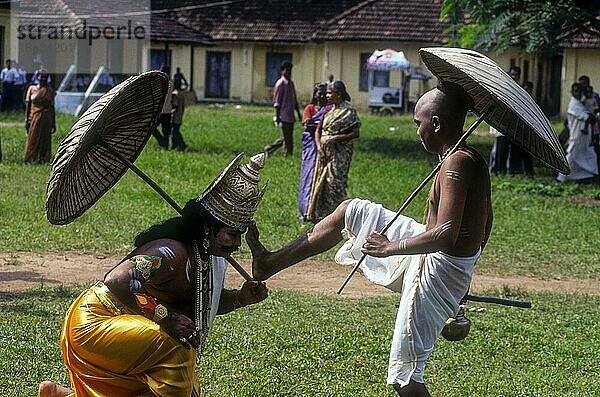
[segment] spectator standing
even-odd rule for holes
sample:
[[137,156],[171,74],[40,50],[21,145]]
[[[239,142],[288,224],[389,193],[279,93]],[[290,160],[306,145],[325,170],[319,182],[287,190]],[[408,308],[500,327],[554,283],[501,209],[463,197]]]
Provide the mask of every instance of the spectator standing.
[[341,81],[335,81],[327,87],[327,101],[333,106],[324,116],[315,133],[315,140],[318,152],[308,210],[308,219],[312,221],[317,222],[333,212],[339,204],[347,198],[348,175],[353,153],[353,140],[359,137],[360,121],[355,110],[349,103],[351,98],[346,89],[345,84]]
[[1,111],[9,111],[13,110],[14,106],[14,86],[17,79],[18,74],[15,68],[13,68],[11,59],[6,59],[6,67],[0,71],[0,81],[2,84],[2,102]]
[[166,66],[162,66],[161,71],[169,76],[169,82],[168,89],[159,118],[159,122],[161,129],[161,131],[158,130],[158,126],[153,130],[152,134],[156,139],[159,145],[159,149],[165,150],[168,149],[169,138],[171,129],[171,115],[172,107],[171,103],[172,101],[173,83],[170,79],[170,69]]
[[[33,75],[32,76],[31,83],[35,85],[39,84],[39,78],[38,78],[40,71],[44,70],[45,71],[44,65],[40,65],[40,67],[34,71]],[[51,75],[48,75],[48,79],[47,83],[50,84],[52,83],[52,79]]]
[[25,109],[24,102],[25,87],[27,82],[27,73],[15,60],[14,64],[14,68],[17,72],[14,85],[14,90],[13,109],[16,111],[21,111],[21,112]]
[[[579,77],[578,81],[579,83],[582,87],[582,92],[586,92],[588,86],[589,88],[591,84],[589,76],[585,75],[583,75]],[[592,89],[591,91],[592,93],[590,97],[596,105],[600,106],[600,94]]]
[[26,95],[26,121],[25,126],[27,134],[24,157],[24,162],[32,164],[41,164],[50,162],[51,142],[51,136],[55,131],[55,113],[54,102],[55,92],[47,83],[48,77],[48,73],[42,69],[39,74],[39,83],[36,85],[30,85]]
[[185,101],[183,93],[181,89],[182,80],[178,79],[174,79],[174,89],[172,93],[172,99],[171,104],[172,108],[171,115],[171,134],[172,144],[171,149],[179,151],[184,151],[187,147],[180,130],[182,123],[185,105]]
[[273,105],[275,109],[275,121],[277,125],[281,125],[282,136],[271,144],[265,146],[264,151],[267,155],[270,155],[279,148],[283,146],[284,157],[293,155],[293,129],[295,120],[294,115],[294,109],[296,112],[300,121],[302,118],[300,112],[295,89],[291,76],[293,65],[290,61],[284,61],[281,65],[280,70],[281,76],[277,81],[274,88],[273,101]]
[[308,221],[308,208],[310,197],[317,154],[315,135],[316,130],[326,112],[330,110],[331,106],[327,104],[327,99],[326,95],[327,87],[327,83],[317,83],[314,88],[311,102],[305,108],[303,114],[302,123],[304,128],[302,134],[302,144],[301,167],[298,202],[301,221]]
[[570,132],[566,154],[567,161],[571,171],[570,175],[559,174],[557,178],[560,182],[573,181],[579,181],[584,182],[591,181],[594,177],[598,175],[598,165],[596,153],[592,144],[593,133],[592,130],[592,125],[595,121],[594,115],[587,109],[582,101],[583,94],[582,87],[579,83],[573,83],[571,90],[572,96],[568,106],[567,117],[568,127]]
[[[518,175],[524,175],[527,177],[533,177],[533,164],[532,155],[514,144],[511,144],[509,148],[509,173],[511,176]],[[522,86],[525,91],[531,96],[533,96],[533,83],[529,81],[525,81]]]
[[597,93],[594,92],[593,87],[588,85],[589,86],[582,86],[583,97],[582,101],[587,110],[593,114],[594,118],[587,119],[590,125],[592,136],[591,144],[593,147],[596,155],[598,171],[600,172],[600,102],[596,99]]
[[175,82],[179,81],[181,85],[181,87],[180,91],[188,89],[189,85],[180,68],[178,67],[177,66],[173,79],[175,85]]
[[[507,170],[507,166],[510,147],[510,143],[509,139],[494,128],[490,126],[490,134],[496,136],[496,142],[495,142],[490,155],[490,172],[497,175],[505,175]],[[519,84],[520,79],[521,69],[517,66],[511,66],[508,73],[513,80]]]

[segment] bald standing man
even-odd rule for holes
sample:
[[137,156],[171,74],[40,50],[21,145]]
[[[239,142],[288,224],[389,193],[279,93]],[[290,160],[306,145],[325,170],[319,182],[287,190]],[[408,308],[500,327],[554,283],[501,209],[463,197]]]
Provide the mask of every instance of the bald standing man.
[[427,152],[438,155],[443,163],[432,185],[428,198],[428,211],[425,225],[401,215],[390,227],[385,235],[378,233],[396,214],[369,200],[356,199],[344,201],[332,214],[326,217],[305,234],[278,250],[270,252],[259,242],[259,233],[255,225],[250,225],[247,240],[253,254],[253,274],[256,280],[264,280],[296,263],[337,246],[344,236],[347,240],[335,255],[336,262],[349,265],[356,264],[363,253],[368,255],[359,268],[366,277],[401,294],[389,361],[387,382],[393,387],[398,396],[430,396],[423,381],[423,368],[447,319],[457,314],[460,301],[468,291],[475,263],[488,239],[492,225],[492,215],[489,172],[485,161],[477,151],[463,143],[454,153],[446,155],[461,137],[466,114],[472,103],[462,88],[453,84],[441,83],[438,87],[424,94],[416,104],[414,120],[418,137]]

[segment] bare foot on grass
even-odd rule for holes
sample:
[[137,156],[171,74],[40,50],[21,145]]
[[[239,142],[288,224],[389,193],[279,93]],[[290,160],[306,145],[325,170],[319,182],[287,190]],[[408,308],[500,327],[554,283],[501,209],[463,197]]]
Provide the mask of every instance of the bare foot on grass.
[[40,383],[38,391],[38,397],[65,397],[74,392],[70,389],[53,382],[49,381],[44,381]]

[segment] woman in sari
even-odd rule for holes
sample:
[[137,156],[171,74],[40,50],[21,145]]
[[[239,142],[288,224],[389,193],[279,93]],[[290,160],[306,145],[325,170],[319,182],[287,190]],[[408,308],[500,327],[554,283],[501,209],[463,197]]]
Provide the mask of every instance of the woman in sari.
[[317,149],[315,139],[315,131],[325,113],[332,107],[327,104],[327,99],[326,95],[327,87],[327,83],[317,83],[314,87],[313,96],[311,101],[304,109],[302,121],[304,128],[302,135],[302,150],[301,169],[298,202],[301,221],[307,221],[308,209],[313,178],[317,154]]
[[38,75],[39,83],[28,88],[25,98],[26,102],[26,126],[27,134],[24,157],[24,163],[41,164],[50,162],[51,140],[51,135],[55,130],[55,116],[54,101],[55,93],[53,89],[48,86],[48,74],[44,69]]
[[330,214],[343,201],[347,198],[347,182],[349,169],[353,151],[353,140],[359,137],[360,121],[355,110],[348,103],[351,99],[346,90],[345,84],[341,81],[334,81],[327,86],[327,102],[332,105],[330,110],[325,114],[315,133],[315,139],[318,152],[315,168],[307,218],[315,223]]

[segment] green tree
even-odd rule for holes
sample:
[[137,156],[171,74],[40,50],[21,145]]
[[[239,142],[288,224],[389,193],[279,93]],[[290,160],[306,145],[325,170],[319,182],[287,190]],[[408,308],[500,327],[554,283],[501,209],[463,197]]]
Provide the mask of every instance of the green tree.
[[451,24],[447,32],[453,34],[452,45],[481,50],[501,52],[510,46],[519,46],[530,54],[547,55],[557,52],[559,41],[581,34],[600,36],[600,0],[557,0],[553,1],[543,0],[443,0],[440,19],[447,18]]

